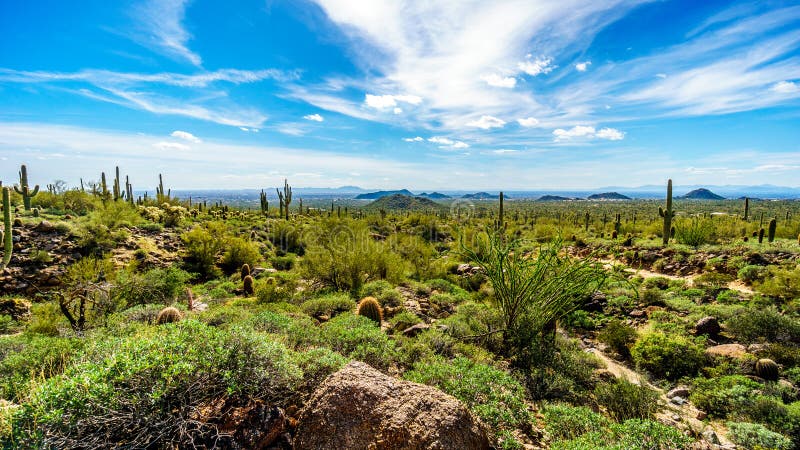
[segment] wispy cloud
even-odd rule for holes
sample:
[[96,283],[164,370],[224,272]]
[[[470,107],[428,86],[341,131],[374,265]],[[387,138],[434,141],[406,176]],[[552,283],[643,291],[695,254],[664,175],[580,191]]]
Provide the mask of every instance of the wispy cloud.
[[319,122],[323,122],[324,118],[319,114],[311,114],[303,116],[304,119],[311,121]]
[[616,129],[607,127],[597,130],[592,126],[584,126],[578,125],[568,129],[555,129],[552,133],[556,141],[561,141],[570,140],[574,138],[592,139],[596,138],[615,141],[624,139],[624,133]]
[[195,66],[201,66],[202,60],[199,55],[188,48],[188,43],[192,37],[184,26],[185,12],[190,0],[148,0],[134,7],[131,14],[136,23],[131,36],[133,40],[142,45],[164,55],[177,60],[187,62]]
[[586,61],[575,64],[575,69],[580,72],[585,72],[588,68],[589,65],[591,65],[591,61]]
[[191,133],[185,131],[178,130],[171,132],[171,136],[191,142],[196,143],[200,143],[203,141]]

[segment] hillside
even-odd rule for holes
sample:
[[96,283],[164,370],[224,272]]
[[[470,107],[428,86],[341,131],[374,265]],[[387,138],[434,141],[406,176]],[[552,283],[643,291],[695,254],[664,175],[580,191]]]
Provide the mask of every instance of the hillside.
[[594,194],[587,197],[588,200],[631,200],[631,198],[625,195],[621,194],[617,192],[606,192],[604,193]]
[[701,200],[723,200],[723,197],[714,193],[707,189],[703,188],[699,188],[691,191],[683,196],[678,198],[686,199]]
[[494,199],[499,197],[497,195],[493,195],[486,192],[477,192],[479,193],[470,194],[466,194],[462,196],[462,198],[467,199],[483,200],[488,199]]
[[393,195],[397,195],[414,196],[414,194],[406,189],[402,189],[402,190],[382,191],[373,192],[361,194],[355,197],[355,199],[364,200],[372,200],[381,198]]
[[379,210],[381,209],[389,211],[428,211],[445,209],[445,206],[423,197],[417,197],[400,194],[394,194],[389,196],[381,197],[363,208],[366,210]]
[[452,198],[451,196],[437,192],[426,193],[424,192],[420,194],[417,196],[432,199],[447,199]]
[[545,195],[538,198],[537,201],[559,201],[574,200],[571,198],[554,195]]

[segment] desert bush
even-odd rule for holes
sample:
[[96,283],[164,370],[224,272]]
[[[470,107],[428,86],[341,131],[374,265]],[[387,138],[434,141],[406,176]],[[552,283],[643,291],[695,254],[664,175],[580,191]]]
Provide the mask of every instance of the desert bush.
[[637,366],[648,371],[655,376],[665,378],[669,380],[676,380],[684,376],[691,376],[697,373],[704,361],[704,352],[702,346],[683,336],[658,332],[651,332],[640,337],[632,347],[631,352],[633,359]]
[[151,328],[142,334],[100,342],[87,352],[86,361],[68,368],[63,375],[51,378],[34,388],[29,401],[14,413],[15,426],[12,443],[45,448],[97,448],[111,445],[171,447],[220,445],[213,431],[217,425],[196,420],[196,409],[211,399],[227,397],[233,402],[264,401],[268,403],[280,401],[302,381],[302,370],[293,362],[291,352],[281,345],[244,331],[223,332],[192,320],[157,328]]
[[33,335],[22,335],[24,336],[11,337],[0,340],[0,398],[19,403],[26,398],[33,385],[63,372],[80,352],[86,342],[82,339],[72,338],[49,337]]
[[397,357],[396,343],[391,339],[370,319],[347,312],[338,315],[320,327],[319,341],[314,344],[329,347],[330,349],[350,358],[365,362],[377,368],[386,369]]
[[791,269],[782,268],[774,266],[770,266],[762,282],[755,283],[755,289],[759,292],[770,297],[787,301],[800,298],[800,267],[795,267]]
[[130,271],[122,271],[117,274],[115,287],[112,292],[115,299],[123,304],[127,308],[137,305],[152,304],[171,304],[180,296],[185,294],[186,283],[192,278],[190,274],[175,267],[171,267],[164,269],[153,269],[140,274]]
[[714,225],[711,220],[698,218],[688,220],[681,220],[676,223],[675,228],[675,237],[676,241],[682,244],[691,246],[695,248],[713,241]]
[[740,269],[737,273],[737,277],[744,282],[750,284],[760,281],[766,276],[767,272],[767,268],[763,266],[753,265],[746,265]]
[[691,394],[690,399],[696,406],[712,416],[724,418],[731,412],[745,410],[751,405],[754,397],[753,393],[761,387],[760,383],[740,375],[729,375],[709,379],[701,378],[695,379],[695,386]]
[[612,424],[606,429],[590,432],[572,440],[554,442],[551,448],[555,450],[583,450],[587,449],[604,450],[639,449],[662,450],[685,449],[693,440],[678,430],[655,421],[649,420],[632,419],[620,424]]
[[599,384],[594,391],[598,404],[604,407],[611,418],[619,422],[631,419],[650,419],[659,408],[657,392],[646,385],[641,379],[639,385],[622,378],[617,378],[616,380]]
[[575,406],[556,404],[547,404],[540,410],[544,417],[545,429],[552,440],[557,441],[575,439],[586,433],[601,431],[610,425],[609,420],[603,416],[584,406]]
[[239,271],[244,264],[248,264],[251,267],[255,267],[256,263],[260,262],[262,259],[259,247],[256,243],[242,238],[234,237],[227,240],[220,264],[225,274],[229,275]]
[[582,350],[576,341],[562,339],[558,337],[556,341],[556,352],[543,355],[538,364],[530,368],[524,375],[524,382],[531,398],[535,400],[551,400],[570,401],[576,403],[586,402],[593,384],[593,374],[595,369],[600,368],[601,364],[595,356]]
[[402,296],[391,284],[384,280],[377,280],[365,284],[361,290],[359,297],[373,297],[377,299],[382,306],[399,306],[403,300]]
[[782,314],[773,306],[759,308],[748,308],[740,310],[727,320],[725,324],[728,330],[735,335],[738,340],[747,344],[761,341],[774,342],[800,342],[800,323]]
[[283,256],[276,256],[270,259],[271,264],[274,269],[284,271],[292,270],[295,265],[296,258],[294,254],[287,254]]
[[226,234],[227,230],[225,224],[221,222],[208,222],[204,224],[195,227],[181,236],[185,246],[185,261],[189,271],[197,273],[206,278],[211,278],[219,274],[219,270],[216,266],[218,257],[225,247],[227,239]]
[[748,449],[760,449],[789,450],[794,448],[792,441],[779,433],[774,432],[759,424],[736,422],[729,422],[727,425],[729,431],[727,436],[734,443]]
[[312,299],[306,301],[301,305],[301,309],[310,316],[315,317],[319,317],[323,315],[327,316],[331,318],[343,312],[354,311],[356,304],[347,294],[339,293],[335,293]]
[[598,335],[598,339],[607,345],[618,354],[624,358],[628,358],[631,356],[630,351],[630,347],[636,340],[637,334],[635,329],[619,319],[611,319]]
[[420,318],[410,311],[405,310],[392,317],[389,321],[392,326],[392,329],[400,331],[404,330],[423,321]]
[[404,379],[433,386],[459,399],[496,432],[505,429],[529,428],[533,417],[525,402],[525,390],[519,382],[507,373],[488,365],[476,363],[466,358],[458,357],[451,361],[441,358],[417,363],[412,370],[405,373]]

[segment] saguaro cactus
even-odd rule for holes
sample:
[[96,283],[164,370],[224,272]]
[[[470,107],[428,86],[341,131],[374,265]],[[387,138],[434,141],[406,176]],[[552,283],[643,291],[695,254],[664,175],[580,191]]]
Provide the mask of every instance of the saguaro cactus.
[[749,198],[745,196],[744,216],[743,219],[744,221],[748,221],[749,215]]
[[774,241],[776,232],[777,225],[777,221],[776,218],[772,218],[769,223],[768,228],[768,242],[771,243]]
[[260,201],[261,211],[263,215],[267,216],[268,214],[268,202],[267,197],[263,189],[262,190],[260,194]]
[[281,204],[285,219],[288,220],[289,218],[289,205],[291,204],[292,196],[292,188],[288,185],[288,181],[285,179],[284,187],[282,192],[276,188],[277,193]]
[[12,219],[11,215],[10,194],[10,188],[0,188],[2,191],[3,219],[4,227],[3,239],[4,247],[4,254],[0,271],[10,263],[13,250]]
[[119,200],[122,194],[121,188],[120,177],[120,171],[118,166],[116,166],[115,171],[115,177],[113,187],[113,199],[115,202]]
[[675,213],[672,208],[672,180],[669,178],[667,187],[666,210],[659,206],[659,214],[663,219],[663,236],[662,240],[664,246],[668,245],[669,240],[671,236],[672,224],[672,218],[674,217]]
[[39,185],[35,185],[35,187],[31,190],[28,183],[27,169],[25,165],[21,165],[19,176],[20,180],[19,185],[14,186],[14,190],[23,197],[23,202],[25,210],[28,211],[31,209],[31,199],[38,194],[39,190]]
[[502,191],[499,194],[499,214],[498,218],[497,225],[498,230],[502,231],[504,228],[504,195]]
[[586,212],[584,218],[584,223],[585,231],[588,232],[588,230],[590,222],[590,213],[588,212]]

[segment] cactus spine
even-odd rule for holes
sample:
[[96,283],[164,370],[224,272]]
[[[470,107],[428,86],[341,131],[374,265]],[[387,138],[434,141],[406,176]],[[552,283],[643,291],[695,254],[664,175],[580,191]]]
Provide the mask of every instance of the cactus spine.
[[23,197],[23,202],[25,210],[28,211],[31,209],[31,199],[38,194],[39,190],[39,185],[35,185],[34,190],[30,190],[28,182],[27,169],[25,165],[21,165],[19,175],[20,181],[18,186],[14,186],[14,190]]
[[374,321],[380,325],[382,321],[382,309],[380,305],[377,300],[373,297],[366,297],[359,302],[357,310],[357,314],[360,316],[366,317]]
[[4,253],[1,269],[5,268],[10,263],[13,250],[12,219],[10,200],[10,188],[0,188],[2,191],[3,219],[4,225],[3,241],[4,245]]
[[667,188],[666,209],[659,207],[659,214],[663,219],[663,236],[662,240],[664,246],[668,245],[671,236],[673,232],[672,229],[672,219],[675,214],[672,208],[672,180],[669,178]]
[[286,220],[289,220],[289,205],[291,204],[292,196],[292,188],[288,185],[288,181],[285,179],[284,187],[282,192],[276,188],[277,193],[282,207],[282,211]]
[[777,222],[776,218],[772,218],[769,223],[768,228],[768,242],[771,243],[774,241],[776,232]]

